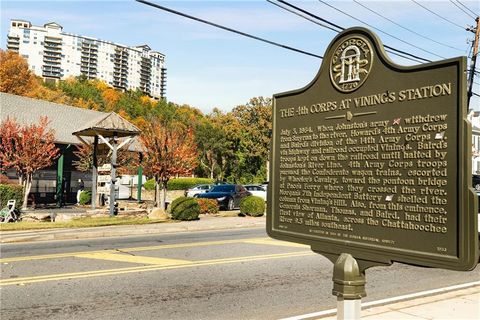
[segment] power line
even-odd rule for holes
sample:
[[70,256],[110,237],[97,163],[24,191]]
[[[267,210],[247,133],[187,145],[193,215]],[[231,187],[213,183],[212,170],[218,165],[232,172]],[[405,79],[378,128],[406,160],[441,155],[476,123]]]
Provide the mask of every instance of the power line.
[[[384,44],[385,50],[390,53],[401,57],[418,63],[430,62],[432,61],[412,54],[392,47]],[[301,12],[309,16],[322,21],[332,26],[341,30],[345,30],[345,28],[338,25],[328,20],[322,18],[305,10],[287,2],[283,0],[276,0],[283,4]],[[278,6],[284,9],[284,7]],[[305,18],[307,17],[301,16],[303,17]],[[308,19],[307,20],[312,21]],[[340,31],[335,31],[338,32]]]
[[449,1],[459,9],[470,17],[474,19],[476,18],[476,17],[472,15],[472,14],[468,12],[463,8],[456,3],[452,0]]
[[416,48],[420,50],[440,58],[446,59],[445,57],[438,55],[437,54],[417,46],[408,42],[380,29],[373,26],[347,13],[342,10],[337,8],[333,5],[329,4],[323,0],[318,0],[318,1],[331,8],[355,20],[370,27],[370,28],[374,29],[391,37],[406,44]]
[[[313,19],[300,14],[300,13],[294,11],[271,0],[268,0],[266,1],[280,8],[298,16],[307,20],[313,23],[333,31],[338,33],[339,31],[333,28],[326,24],[322,23],[319,22]],[[322,19],[319,17],[315,16],[316,19]],[[344,28],[340,29],[343,30],[343,29]]]
[[433,42],[438,44],[458,51],[463,52],[463,50],[457,48],[441,42],[435,40],[429,37],[423,35],[400,24],[389,18],[370,8],[356,0],[353,0],[355,3],[361,6],[367,10],[379,16],[403,29],[408,31],[416,35]]
[[450,23],[451,24],[460,28],[463,30],[467,29],[466,28],[444,17],[438,14],[430,9],[426,7],[414,0],[410,0],[419,6],[433,14],[438,17]]
[[190,15],[156,4],[143,0],[136,0],[136,1],[156,8],[165,11],[187,18],[196,21],[221,29],[237,34],[253,39],[266,43],[292,51],[321,59],[324,57],[322,56],[305,51],[298,49],[265,39],[230,28],[199,18]]
[[456,2],[469,11],[474,15],[477,16],[479,16],[479,14],[475,12],[468,7],[458,0]]

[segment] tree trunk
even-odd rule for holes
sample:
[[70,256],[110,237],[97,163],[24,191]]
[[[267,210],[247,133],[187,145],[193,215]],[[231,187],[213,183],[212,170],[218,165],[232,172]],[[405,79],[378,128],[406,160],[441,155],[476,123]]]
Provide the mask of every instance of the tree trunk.
[[32,183],[33,174],[28,174],[23,182],[24,182],[24,197],[23,201],[22,210],[26,210],[27,209],[28,199],[29,194],[31,189]]
[[166,206],[166,201],[167,189],[167,185],[165,182],[162,187],[162,191],[163,195],[162,193],[161,204],[161,209],[164,210],[165,210]]
[[155,180],[155,206],[159,208],[161,208],[160,205],[161,201],[160,192],[160,182],[159,180]]

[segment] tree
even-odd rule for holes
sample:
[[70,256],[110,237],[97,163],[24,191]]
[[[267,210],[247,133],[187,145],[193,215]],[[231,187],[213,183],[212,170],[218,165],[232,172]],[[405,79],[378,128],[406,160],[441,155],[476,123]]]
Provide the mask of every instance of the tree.
[[217,174],[217,180],[219,175],[221,175],[219,163],[222,161],[222,157],[228,153],[228,141],[225,132],[217,125],[207,118],[197,125],[195,135],[195,141],[199,150],[199,159],[200,165],[206,172],[211,179],[214,179],[214,175]]
[[[163,122],[158,118],[153,118],[147,125],[141,135],[140,140],[143,145],[145,153],[144,164],[147,173],[154,176],[156,188],[156,205],[161,208],[165,208],[167,183],[174,176],[191,174],[197,163],[197,154],[193,139],[193,133],[191,129],[185,129],[175,123]],[[162,189],[163,197],[161,197],[160,187]]]
[[0,50],[0,91],[17,95],[26,95],[32,91],[35,87],[37,85],[34,74],[28,69],[28,64],[26,60],[15,52],[8,50],[6,51]]
[[59,154],[59,150],[54,143],[54,131],[51,129],[47,129],[49,122],[47,117],[42,117],[38,124],[33,124],[21,126],[13,119],[8,118],[0,124],[0,164],[4,169],[13,168],[15,169],[19,178],[19,183],[24,187],[24,197],[22,209],[26,209],[29,194],[31,189],[33,174],[40,169],[50,166]]
[[257,97],[251,99],[247,104],[236,107],[232,112],[233,116],[237,119],[240,125],[241,129],[240,147],[238,153],[239,163],[237,167],[238,172],[237,175],[247,181],[254,180],[257,182],[265,181],[269,155],[271,137],[272,133],[272,111],[270,98]]

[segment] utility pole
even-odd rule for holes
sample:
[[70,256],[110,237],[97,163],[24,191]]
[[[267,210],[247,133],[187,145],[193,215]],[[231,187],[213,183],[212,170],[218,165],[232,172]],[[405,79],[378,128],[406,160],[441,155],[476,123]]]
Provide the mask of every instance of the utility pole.
[[466,29],[475,33],[475,38],[473,42],[472,59],[471,57],[470,66],[470,71],[469,75],[467,101],[468,110],[470,111],[470,103],[471,97],[473,94],[472,90],[475,73],[476,60],[478,53],[479,42],[480,30],[480,17],[477,17],[475,21],[476,21],[476,26],[475,29],[474,27]]

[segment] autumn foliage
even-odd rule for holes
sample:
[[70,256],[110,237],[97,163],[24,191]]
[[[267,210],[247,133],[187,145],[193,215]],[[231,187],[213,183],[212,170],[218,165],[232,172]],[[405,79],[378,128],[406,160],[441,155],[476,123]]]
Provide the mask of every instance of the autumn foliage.
[[[40,77],[35,77],[28,67],[27,61],[16,53],[0,50],[0,91],[72,106],[106,112],[114,111],[145,132],[144,137],[154,134],[160,137],[167,134],[152,128],[161,123],[152,124],[149,119],[162,119],[164,130],[169,130],[165,124],[174,125],[178,133],[170,133],[169,141],[173,142],[175,134],[182,138],[194,138],[197,155],[193,174],[202,177],[208,176],[214,179],[240,183],[256,183],[265,181],[272,129],[272,117],[271,98],[253,98],[245,104],[238,106],[228,113],[216,108],[208,115],[193,107],[186,105],[179,105],[162,99],[154,100],[139,91],[128,90],[124,92],[118,90],[99,80],[90,80],[83,75],[62,80],[54,84],[45,84]],[[81,159],[79,165],[88,169],[91,165],[91,155],[84,145],[76,153]],[[171,172],[166,175],[183,175],[184,169],[179,169],[177,173]],[[160,154],[158,149],[151,144],[150,149]],[[187,156],[185,167],[192,168]],[[135,161],[129,161],[129,167],[133,170]],[[151,158],[159,156],[145,155]],[[193,148],[193,141],[188,141]],[[159,177],[159,181],[165,178]]]
[[[193,137],[193,131],[190,129],[184,129],[179,126],[163,123],[158,119],[154,119],[149,122],[140,136],[140,140],[145,150],[144,166],[147,173],[150,173],[155,179],[156,183],[157,205],[161,208],[165,208],[165,200],[167,183],[171,177],[191,174],[197,165],[197,153]],[[160,197],[160,186],[163,190],[163,197]]]
[[0,50],[0,91],[3,92],[19,95],[26,95],[30,93],[36,84],[34,75],[29,70],[27,61],[14,52]]
[[54,131],[47,128],[49,122],[47,117],[42,117],[38,124],[33,124],[21,126],[13,119],[8,118],[0,124],[0,166],[4,169],[15,168],[20,182],[24,189],[24,197],[23,208],[26,209],[28,196],[31,188],[33,174],[38,170],[50,166],[58,156],[59,152],[54,143]]

